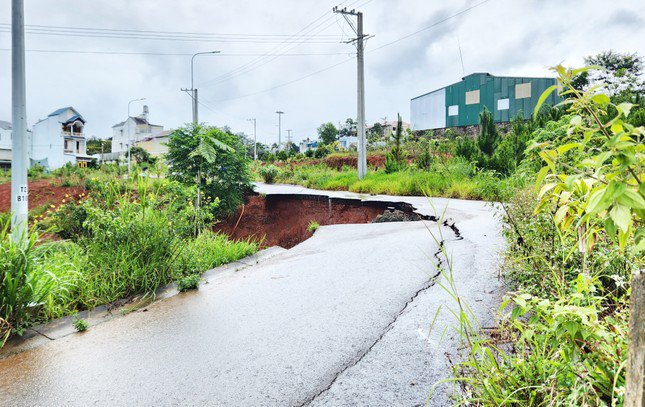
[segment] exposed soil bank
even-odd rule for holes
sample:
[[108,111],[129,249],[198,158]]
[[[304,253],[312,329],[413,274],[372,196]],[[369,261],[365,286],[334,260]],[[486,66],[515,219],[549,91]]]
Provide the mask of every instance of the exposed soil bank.
[[263,246],[280,246],[288,249],[309,238],[314,234],[307,229],[310,222],[314,221],[321,225],[369,223],[376,221],[416,220],[427,218],[415,213],[411,205],[404,203],[380,202],[372,201],[366,202],[354,199],[342,199],[316,195],[281,195],[277,194],[264,197],[256,195],[249,196],[244,206],[234,215],[222,221],[215,226],[214,230],[223,232],[235,239],[263,239]]
[[[67,196],[76,198],[80,194],[84,192],[82,187],[78,186],[63,187],[52,184],[53,180],[46,180],[31,181],[28,182],[29,194],[29,209],[33,209],[46,204],[60,204]],[[0,184],[0,212],[9,212],[11,209],[11,183]]]

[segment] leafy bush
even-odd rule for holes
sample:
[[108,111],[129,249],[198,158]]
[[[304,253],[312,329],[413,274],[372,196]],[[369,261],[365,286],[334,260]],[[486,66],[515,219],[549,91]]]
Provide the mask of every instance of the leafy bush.
[[16,241],[12,238],[8,223],[0,226],[0,319],[6,322],[0,323],[0,343],[1,345],[12,332],[21,335],[31,322],[38,317],[41,305],[53,287],[54,277],[50,274],[36,267],[38,260],[35,250],[37,234],[30,232]]
[[89,324],[84,319],[80,318],[77,313],[74,318],[73,325],[76,331],[79,332],[83,332],[87,330],[89,326]]
[[258,169],[258,172],[262,178],[264,182],[270,184],[274,183],[276,179],[279,174],[279,168],[273,165],[266,165],[268,166],[263,166]]
[[200,285],[201,279],[198,275],[190,275],[181,278],[177,280],[177,288],[180,292],[184,292],[190,290],[198,289],[199,285]]
[[[168,143],[168,152],[166,156],[169,164],[169,177],[186,185],[197,185],[199,190],[212,202],[219,198],[219,204],[215,210],[217,215],[224,216],[234,212],[243,201],[244,193],[251,188],[251,180],[247,160],[244,155],[245,148],[236,135],[218,128],[189,125],[175,130],[170,136]],[[197,198],[195,206],[200,206],[201,198]]]
[[320,227],[320,224],[318,222],[314,220],[310,220],[308,224],[307,229],[308,231],[313,233],[314,232]]

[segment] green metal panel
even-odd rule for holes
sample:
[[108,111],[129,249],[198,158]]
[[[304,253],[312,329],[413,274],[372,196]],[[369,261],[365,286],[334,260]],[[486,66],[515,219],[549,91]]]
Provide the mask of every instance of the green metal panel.
[[[496,77],[485,73],[475,73],[464,77],[461,81],[446,87],[446,127],[474,125],[479,124],[479,114],[485,105],[493,113],[494,122],[508,122],[521,113],[524,119],[530,118],[541,94],[549,87],[556,83],[555,79],[549,78]],[[515,93],[515,85],[524,83],[531,83],[531,96],[527,98],[517,99]],[[465,93],[474,90],[480,90],[480,103],[465,105]],[[555,105],[562,99],[554,91],[544,103]],[[498,110],[497,102],[501,99],[509,99],[509,110]],[[457,104],[459,111],[457,116],[450,116],[448,107]]]

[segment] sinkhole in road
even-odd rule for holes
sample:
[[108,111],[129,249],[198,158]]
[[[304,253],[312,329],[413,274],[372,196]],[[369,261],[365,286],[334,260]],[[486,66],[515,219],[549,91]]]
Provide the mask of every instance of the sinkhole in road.
[[369,223],[374,222],[408,221],[429,220],[434,218],[416,213],[412,205],[402,202],[368,201],[330,197],[322,195],[282,194],[250,195],[245,198],[245,203],[236,213],[214,225],[214,230],[224,233],[235,239],[250,239],[261,241],[263,246],[279,246],[289,249],[312,236],[313,232],[308,229],[310,222],[315,222],[321,225]]

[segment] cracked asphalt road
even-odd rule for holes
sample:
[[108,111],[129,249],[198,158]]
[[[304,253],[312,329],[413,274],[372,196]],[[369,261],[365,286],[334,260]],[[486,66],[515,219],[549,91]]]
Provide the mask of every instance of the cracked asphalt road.
[[196,292],[182,294],[153,303],[144,310],[97,325],[82,334],[72,334],[0,360],[0,406],[165,405],[254,406],[404,406],[449,405],[450,385],[439,385],[428,400],[432,385],[450,375],[448,355],[455,357],[459,340],[451,328],[455,322],[448,309],[455,304],[437,282],[445,281],[436,268],[437,239],[444,241],[459,294],[475,310],[482,324],[489,323],[500,298],[496,254],[503,244],[491,206],[480,202],[407,197],[361,196],[356,194],[306,190],[300,187],[257,185],[262,193],[303,193],[410,202],[423,214],[445,214],[459,229],[461,239],[451,229],[431,221],[327,226],[320,228],[312,238],[291,249],[245,269],[213,277]]

